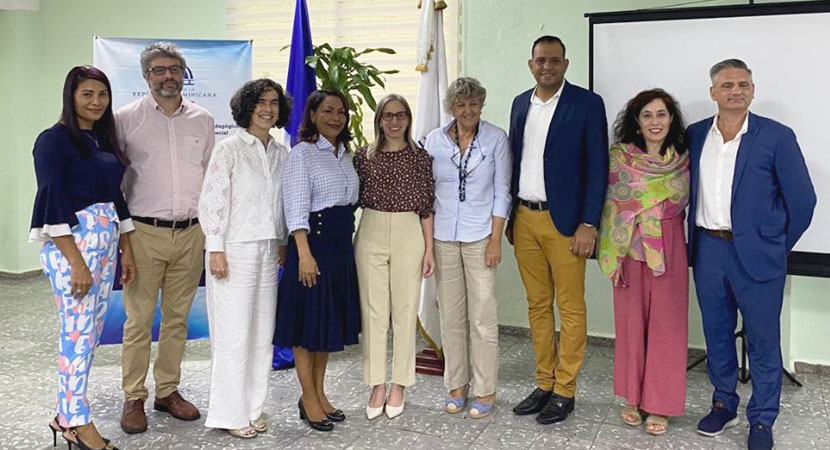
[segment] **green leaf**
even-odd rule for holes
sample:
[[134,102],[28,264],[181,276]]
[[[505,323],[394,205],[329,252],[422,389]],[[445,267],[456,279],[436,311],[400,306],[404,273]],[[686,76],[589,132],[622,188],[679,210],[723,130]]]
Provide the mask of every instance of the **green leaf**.
[[393,49],[389,48],[375,48],[374,50],[384,53],[389,54],[396,54],[396,53]]
[[369,88],[365,85],[361,85],[356,88],[361,94],[367,103],[370,108],[374,111],[376,107],[376,102]]

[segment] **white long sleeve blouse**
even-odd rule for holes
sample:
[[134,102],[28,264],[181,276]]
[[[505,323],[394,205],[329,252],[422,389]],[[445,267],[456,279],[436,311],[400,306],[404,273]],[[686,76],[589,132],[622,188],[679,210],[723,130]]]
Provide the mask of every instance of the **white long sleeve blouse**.
[[265,149],[260,140],[245,130],[240,131],[215,145],[204,180],[199,201],[199,220],[206,238],[205,249],[209,252],[224,251],[224,244],[276,238],[278,245],[285,245],[288,236],[284,217],[281,190],[281,175],[288,152],[287,148],[272,138]]

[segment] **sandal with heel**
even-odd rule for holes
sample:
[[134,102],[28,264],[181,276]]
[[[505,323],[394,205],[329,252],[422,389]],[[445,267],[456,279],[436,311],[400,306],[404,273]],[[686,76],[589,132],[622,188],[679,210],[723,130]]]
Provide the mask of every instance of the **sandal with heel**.
[[659,435],[665,434],[668,428],[668,418],[664,416],[656,415],[650,415],[645,419],[646,427],[646,432],[652,435],[658,436]]
[[643,413],[639,410],[637,406],[631,405],[630,404],[625,406],[621,412],[621,417],[624,423],[627,425],[634,427],[640,426],[643,422]]
[[[80,437],[75,428],[67,428],[62,434],[68,445],[68,449],[72,450],[73,445],[74,446],[81,450],[120,450],[106,439],[102,438],[105,443],[104,447],[99,449],[93,448],[86,444]],[[74,440],[69,437],[70,435]]]
[[57,434],[60,433],[62,434],[65,430],[59,423],[59,417],[57,414],[54,419],[49,422],[48,426],[53,435],[53,447],[57,447]]

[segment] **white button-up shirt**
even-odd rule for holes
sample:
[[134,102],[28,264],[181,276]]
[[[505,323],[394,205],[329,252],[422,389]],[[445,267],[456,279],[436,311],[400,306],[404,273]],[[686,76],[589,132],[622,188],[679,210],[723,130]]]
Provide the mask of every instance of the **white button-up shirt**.
[[738,149],[743,135],[748,130],[748,113],[741,129],[733,140],[725,142],[723,136],[717,126],[718,116],[714,118],[712,126],[703,145],[698,172],[699,174],[695,225],[712,230],[731,230],[731,206],[732,186]]
[[214,132],[214,118],[206,109],[184,98],[180,107],[173,115],[168,117],[150,94],[121,108],[115,114],[116,129],[119,145],[130,162],[126,170],[122,187],[132,216],[151,217],[166,220],[184,220],[196,217],[203,176],[215,143]]
[[546,101],[542,101],[536,94],[536,89],[531,98],[526,120],[523,138],[522,159],[520,165],[520,171],[518,195],[521,199],[536,202],[547,201],[544,179],[544,154],[549,128],[565,83],[563,82],[556,94]]
[[203,185],[199,202],[199,220],[206,238],[204,247],[208,251],[224,251],[224,244],[259,240],[276,239],[279,245],[286,245],[287,233],[283,212],[280,177],[288,154],[288,149],[271,138],[266,149],[258,138],[244,130],[240,131],[217,144],[213,151]]

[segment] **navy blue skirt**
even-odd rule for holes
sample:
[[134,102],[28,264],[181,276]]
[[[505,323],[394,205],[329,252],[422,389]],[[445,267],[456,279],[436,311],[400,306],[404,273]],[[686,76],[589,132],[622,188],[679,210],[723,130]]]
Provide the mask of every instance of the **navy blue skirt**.
[[342,351],[344,346],[358,344],[361,322],[358,283],[352,239],[354,228],[354,215],[352,206],[337,206],[310,213],[308,240],[311,252],[316,261],[321,274],[317,278],[317,284],[309,289],[299,281],[298,270],[299,261],[297,247],[293,236],[289,238],[285,267],[278,289],[278,300],[274,344],[283,347],[301,347],[312,352],[329,352]]

